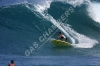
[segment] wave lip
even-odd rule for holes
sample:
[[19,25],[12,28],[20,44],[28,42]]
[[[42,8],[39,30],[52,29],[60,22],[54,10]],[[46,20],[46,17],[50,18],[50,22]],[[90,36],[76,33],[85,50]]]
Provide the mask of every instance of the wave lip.
[[88,15],[96,22],[100,23],[100,3],[94,2],[96,3],[89,2],[89,4],[87,10],[89,12]]

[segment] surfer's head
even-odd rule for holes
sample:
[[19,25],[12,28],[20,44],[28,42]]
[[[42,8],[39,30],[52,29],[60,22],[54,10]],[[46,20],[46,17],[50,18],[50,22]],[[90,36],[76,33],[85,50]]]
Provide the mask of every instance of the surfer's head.
[[62,34],[60,31],[59,34]]
[[14,62],[12,59],[11,61],[12,65]]

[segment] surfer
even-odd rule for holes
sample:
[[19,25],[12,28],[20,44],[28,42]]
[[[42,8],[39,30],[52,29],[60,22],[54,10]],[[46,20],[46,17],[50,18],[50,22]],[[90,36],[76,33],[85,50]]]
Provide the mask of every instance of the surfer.
[[7,66],[17,66],[15,65],[13,60],[11,60],[11,63]]
[[59,39],[65,41],[66,41],[66,38],[60,31],[59,34],[57,37],[57,39]]

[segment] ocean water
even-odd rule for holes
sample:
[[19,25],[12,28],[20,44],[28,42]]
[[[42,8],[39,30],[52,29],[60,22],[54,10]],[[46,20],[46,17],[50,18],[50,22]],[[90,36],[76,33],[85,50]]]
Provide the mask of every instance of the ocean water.
[[[11,0],[0,0],[0,66],[7,66],[10,62],[10,60],[14,60],[16,65],[17,66],[100,66],[100,1],[98,0],[13,0],[15,1]],[[70,42],[71,43],[73,47],[58,47],[54,46],[51,42],[51,40],[55,39],[58,34],[58,32],[62,32],[67,38],[69,43]]]

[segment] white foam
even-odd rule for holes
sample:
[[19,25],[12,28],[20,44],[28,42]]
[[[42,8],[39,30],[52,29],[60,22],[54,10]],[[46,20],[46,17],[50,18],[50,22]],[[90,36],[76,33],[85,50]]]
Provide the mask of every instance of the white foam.
[[79,6],[84,3],[85,0],[56,0],[54,1],[59,1],[63,3],[68,3],[74,6],[75,8],[75,6]]
[[50,8],[50,3],[51,5],[52,0],[46,0],[48,1],[43,1],[43,3],[41,4],[36,4],[35,7],[39,13],[40,11],[41,15],[43,11],[44,12],[46,10],[48,9],[46,8]]
[[49,8],[51,3],[57,1],[59,1],[63,3],[68,3],[74,6],[80,6],[83,2],[84,4],[85,0],[42,0],[44,1],[40,4],[36,4],[35,6],[38,12],[42,13],[45,9],[46,11],[48,7]]
[[95,2],[93,3],[94,2],[89,2],[89,4],[87,10],[89,12],[88,15],[95,21],[99,23],[100,23],[100,3]]
[[[80,34],[75,31],[67,24],[63,24],[63,27],[66,32],[67,33],[71,36],[70,37],[74,39],[75,43],[74,44],[74,41],[72,45],[76,48],[91,48],[99,42],[94,39],[91,39],[87,37],[84,35]],[[68,25],[68,26],[67,27],[67,25]]]
[[84,3],[84,0],[67,0],[67,3],[72,4],[75,8],[75,6],[79,6]]

